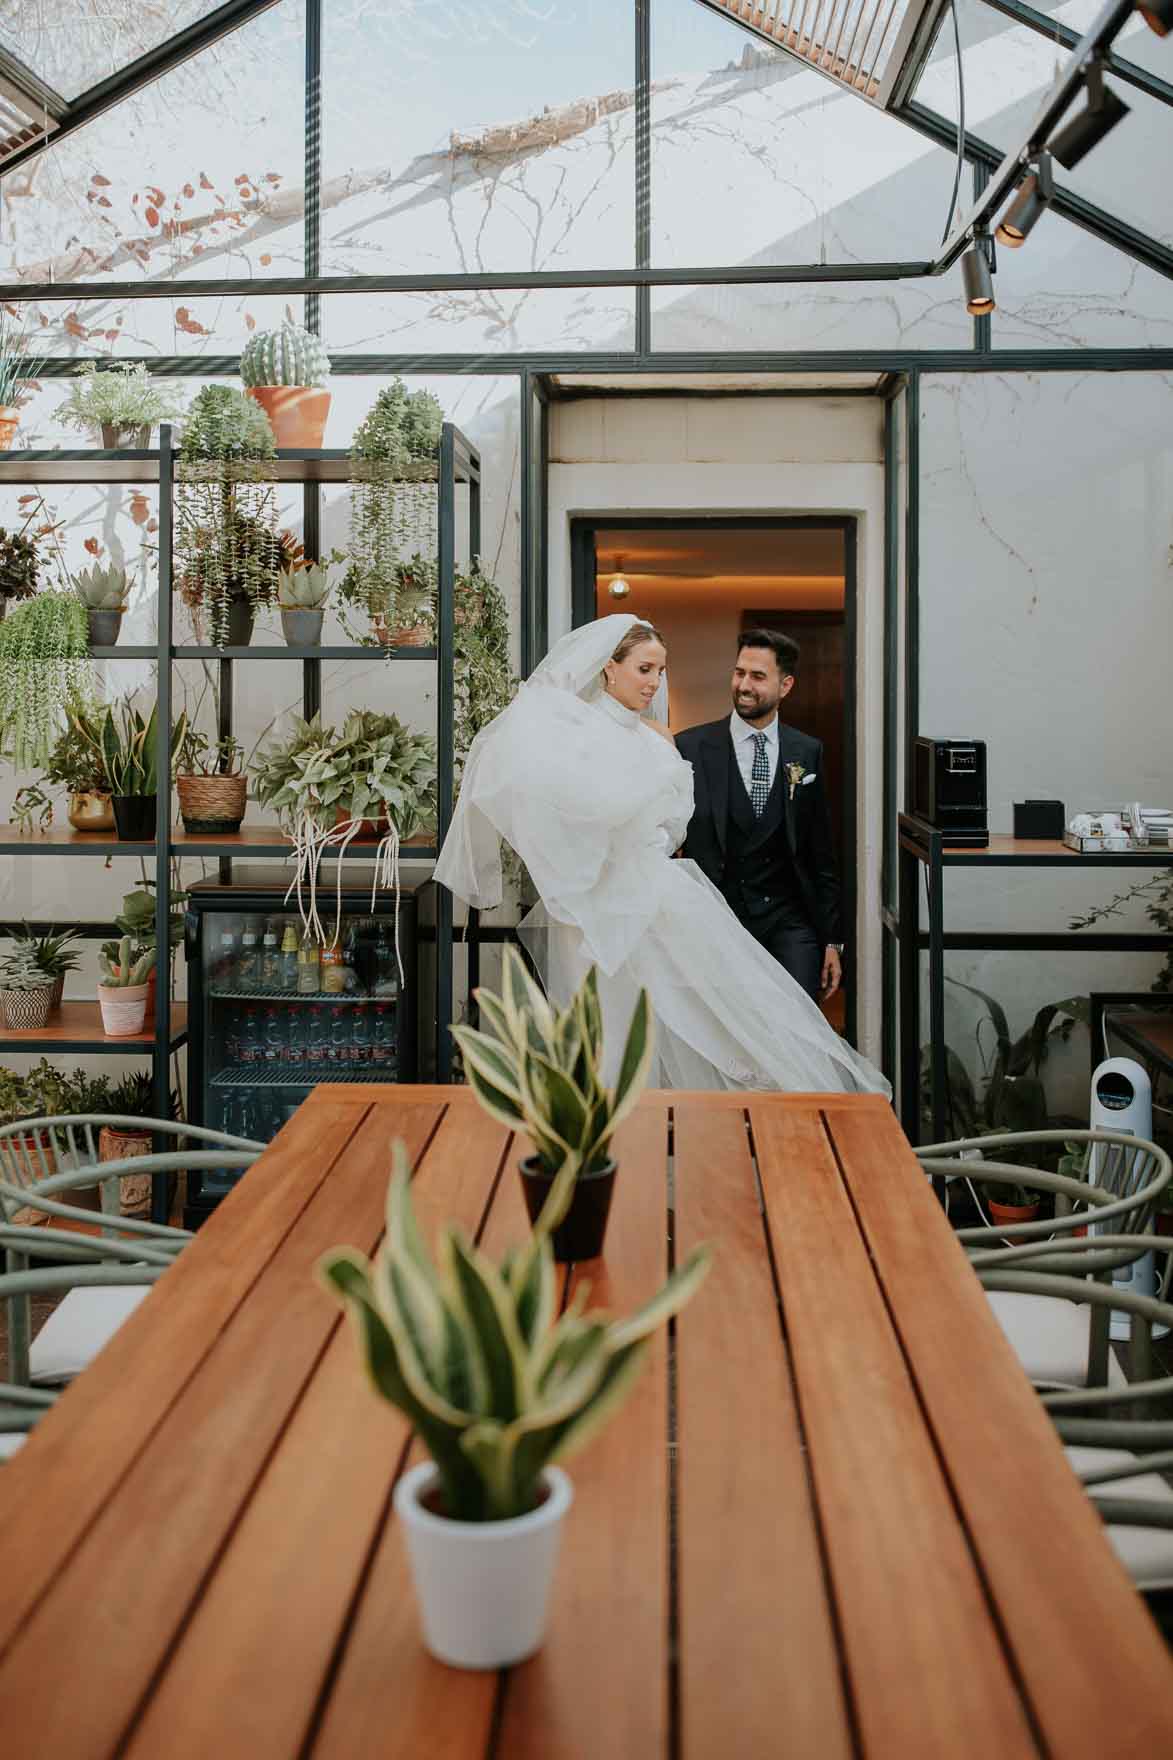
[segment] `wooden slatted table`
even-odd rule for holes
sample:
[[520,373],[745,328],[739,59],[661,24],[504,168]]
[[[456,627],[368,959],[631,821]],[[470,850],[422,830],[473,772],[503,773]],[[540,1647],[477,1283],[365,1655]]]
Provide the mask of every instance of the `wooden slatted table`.
[[946,1760],[1173,1754],[1173,1666],[1101,1530],[888,1108],[874,1097],[649,1094],[625,1128],[606,1261],[583,1268],[599,1302],[627,1310],[660,1283],[670,1258],[707,1239],[716,1247],[713,1274],[652,1359],[627,1408],[571,1469],[577,1497],[564,1538],[549,1641],[536,1659],[503,1675],[448,1671],[423,1652],[390,1492],[412,1449],[405,1423],[367,1391],[348,1329],[310,1274],[325,1247],[378,1243],[392,1138],[407,1140],[424,1226],[457,1217],[495,1252],[525,1228],[512,1142],[461,1089],[320,1086],[121,1332],[0,1473],[0,1693],[4,1755],[15,1760],[346,1758],[570,1760],[918,1757]]

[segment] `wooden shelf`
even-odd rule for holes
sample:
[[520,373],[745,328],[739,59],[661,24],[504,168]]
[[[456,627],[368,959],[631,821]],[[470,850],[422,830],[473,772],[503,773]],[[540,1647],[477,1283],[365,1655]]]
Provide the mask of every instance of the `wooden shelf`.
[[0,823],[0,855],[85,855],[106,857],[112,855],[135,858],[153,858],[155,846],[153,838],[150,842],[121,842],[114,833],[79,833],[66,823],[60,826],[55,825],[46,832],[21,833],[18,826]]
[[[173,853],[179,857],[244,857],[276,855],[291,858],[293,853],[291,841],[276,824],[250,824],[246,822],[238,832],[214,834],[189,833],[180,826],[174,829],[172,835]],[[434,843],[417,841],[401,844],[401,855],[404,860],[434,860],[437,853]],[[376,841],[353,842],[347,852],[349,859],[373,861],[378,845]],[[324,859],[334,859],[337,852],[328,850]]]
[[1047,866],[1053,863],[1110,866],[1159,866],[1173,864],[1173,849],[1154,846],[1144,850],[1115,851],[1107,850],[1074,851],[1059,839],[1017,839],[1007,834],[991,834],[986,848],[945,848],[942,853],[943,863],[951,865],[975,864]]
[[[0,1048],[9,1053],[16,1051],[66,1051],[107,1054],[154,1052],[155,1032],[153,1024],[141,1033],[129,1037],[109,1038],[103,1032],[99,1002],[65,1001],[55,1018],[45,1027],[28,1030],[12,1030],[0,1024]],[[187,1010],[184,1004],[172,1004],[170,1046],[175,1047],[187,1038]]]
[[[171,655],[176,661],[191,660],[262,660],[285,661],[366,659],[371,660],[403,660],[436,661],[437,649],[433,646],[421,647],[387,648],[377,645],[346,645],[295,647],[284,645],[231,647],[219,648],[212,646],[174,646]],[[154,658],[154,649],[146,651]]]

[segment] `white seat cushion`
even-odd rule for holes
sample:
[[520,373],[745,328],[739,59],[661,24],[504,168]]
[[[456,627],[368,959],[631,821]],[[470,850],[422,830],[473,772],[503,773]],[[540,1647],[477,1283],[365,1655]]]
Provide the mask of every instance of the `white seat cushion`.
[[71,1379],[87,1367],[149,1292],[151,1285],[75,1288],[68,1293],[45,1322],[30,1347],[30,1383],[34,1385],[57,1384]]
[[[1173,1588],[1173,1530],[1110,1523],[1106,1530],[1114,1550],[1138,1587],[1144,1591]],[[1173,1489],[1160,1473],[1143,1471],[1143,1464],[1127,1451],[1107,1448],[1068,1446],[1064,1451],[1076,1472],[1127,1465],[1135,1460],[1139,1471],[1134,1475],[1087,1488],[1090,1495],[1115,1496],[1173,1503]]]
[[16,1453],[26,1440],[26,1432],[5,1432],[0,1434],[0,1461],[9,1458]]
[[[1017,1292],[995,1291],[988,1293],[991,1306],[1031,1382],[1039,1386],[1061,1388],[1084,1387],[1087,1383],[1087,1365],[1092,1307],[1055,1297]],[[1108,1384],[1124,1386],[1128,1382],[1110,1347],[1108,1354]]]

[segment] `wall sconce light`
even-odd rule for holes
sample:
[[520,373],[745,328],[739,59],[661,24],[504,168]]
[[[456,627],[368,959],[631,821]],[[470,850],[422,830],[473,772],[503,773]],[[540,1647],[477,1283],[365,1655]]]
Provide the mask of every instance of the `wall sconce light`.
[[623,562],[623,557],[617,554],[617,571],[611,581],[608,589],[610,597],[616,600],[622,600],[628,597],[632,590],[629,582],[622,574]]

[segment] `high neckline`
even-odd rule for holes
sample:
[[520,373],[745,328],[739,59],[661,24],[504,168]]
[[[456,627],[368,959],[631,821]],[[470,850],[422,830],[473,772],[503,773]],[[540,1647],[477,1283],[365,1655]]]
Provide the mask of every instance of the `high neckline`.
[[640,712],[626,707],[604,690],[597,700],[598,706],[617,724],[627,727],[636,727],[641,719]]

